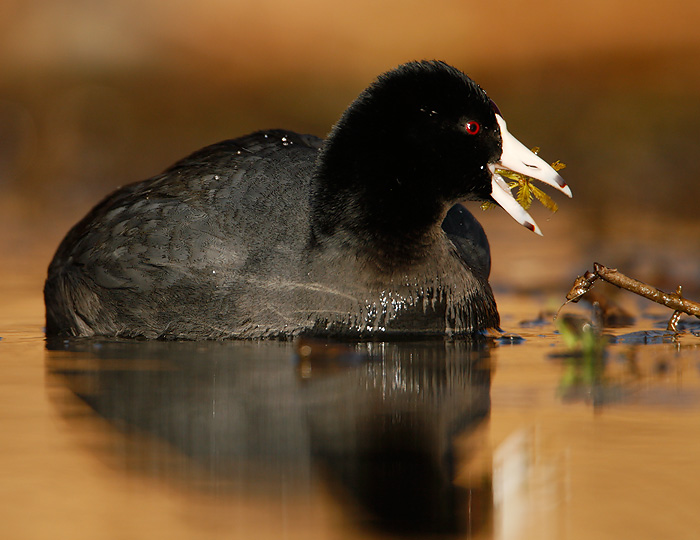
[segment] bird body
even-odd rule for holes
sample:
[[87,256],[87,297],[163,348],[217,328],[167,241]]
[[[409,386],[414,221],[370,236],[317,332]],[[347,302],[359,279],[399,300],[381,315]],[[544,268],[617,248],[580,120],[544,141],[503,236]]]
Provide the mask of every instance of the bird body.
[[[45,287],[48,335],[111,336],[169,339],[287,338],[299,335],[324,335],[362,338],[449,335],[471,335],[500,323],[489,281],[490,259],[488,242],[481,226],[458,200],[490,198],[492,172],[488,167],[499,160],[501,133],[492,104],[478,86],[455,69],[438,62],[409,63],[381,77],[351,105],[326,140],[282,130],[263,131],[203,148],[151,179],[126,186],[109,195],[69,232],[53,257]],[[476,122],[483,137],[464,132],[466,121]],[[414,93],[397,100],[400,90],[413,89]]]

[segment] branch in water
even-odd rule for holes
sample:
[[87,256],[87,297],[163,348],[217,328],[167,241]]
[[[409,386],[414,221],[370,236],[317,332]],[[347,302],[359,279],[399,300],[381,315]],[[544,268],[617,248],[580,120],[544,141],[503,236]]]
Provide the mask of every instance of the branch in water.
[[621,273],[617,269],[612,269],[598,263],[594,263],[594,272],[588,272],[576,279],[571,289],[566,296],[567,302],[577,302],[594,284],[597,279],[601,279],[619,287],[639,295],[674,310],[674,314],[669,321],[668,330],[677,331],[677,325],[681,312],[700,318],[700,303],[685,299],[681,295],[680,285],[675,293],[667,293],[640,281],[629,277]]

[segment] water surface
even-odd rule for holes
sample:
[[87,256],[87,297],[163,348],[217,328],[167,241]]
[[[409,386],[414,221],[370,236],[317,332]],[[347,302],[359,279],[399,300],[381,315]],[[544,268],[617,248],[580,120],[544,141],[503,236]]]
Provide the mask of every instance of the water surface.
[[[626,297],[621,301],[636,317],[631,327],[603,329],[611,338],[596,370],[570,354],[552,322],[550,310],[560,300],[554,295],[501,290],[497,295],[505,329],[523,338],[475,342],[374,343],[330,345],[322,343],[177,343],[109,340],[45,341],[42,331],[41,268],[33,270],[5,275],[0,323],[0,472],[0,519],[7,538],[138,538],[147,536],[177,538],[411,538],[695,538],[700,525],[696,510],[700,494],[700,348],[699,328],[686,320],[684,334],[676,337],[663,333],[667,313]],[[565,313],[589,318],[589,309],[566,308]]]

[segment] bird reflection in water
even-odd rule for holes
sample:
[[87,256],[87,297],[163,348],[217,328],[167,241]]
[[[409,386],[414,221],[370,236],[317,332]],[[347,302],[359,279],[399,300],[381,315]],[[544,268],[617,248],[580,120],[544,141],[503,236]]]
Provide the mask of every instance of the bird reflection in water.
[[[471,450],[480,445],[468,438],[481,436],[478,428],[488,416],[490,408],[489,344],[485,342],[439,340],[420,342],[333,344],[326,342],[171,342],[64,339],[48,342],[47,366],[52,382],[66,388],[117,429],[118,437],[137,438],[139,443],[118,445],[110,450],[135,454],[120,457],[119,461],[148,474],[183,481],[189,489],[209,489],[218,494],[308,496],[314,482],[321,481],[344,508],[354,512],[348,519],[358,526],[391,533],[470,535],[491,526],[492,503],[490,470],[467,475]],[[183,459],[165,459],[160,453],[165,445]],[[479,478],[472,486],[454,482],[455,476]]]

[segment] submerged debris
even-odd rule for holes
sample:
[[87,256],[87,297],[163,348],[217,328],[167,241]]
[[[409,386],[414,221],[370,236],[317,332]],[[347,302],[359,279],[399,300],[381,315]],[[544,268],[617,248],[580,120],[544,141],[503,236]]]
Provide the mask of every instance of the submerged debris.
[[700,303],[685,299],[681,296],[682,291],[680,285],[674,293],[667,293],[645,283],[629,277],[623,274],[616,269],[609,268],[599,263],[594,263],[594,272],[587,271],[583,276],[579,276],[566,296],[566,303],[576,303],[587,293],[597,280],[601,279],[616,286],[634,293],[674,310],[668,324],[668,330],[677,332],[677,325],[681,314],[683,313],[700,318]]
[[593,306],[597,308],[602,326],[607,328],[616,327],[625,327],[633,325],[635,321],[635,317],[612,299],[604,294],[600,294],[589,289],[579,300],[585,300]]

